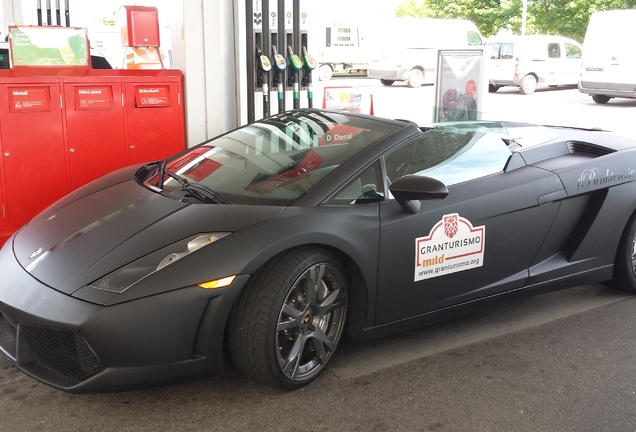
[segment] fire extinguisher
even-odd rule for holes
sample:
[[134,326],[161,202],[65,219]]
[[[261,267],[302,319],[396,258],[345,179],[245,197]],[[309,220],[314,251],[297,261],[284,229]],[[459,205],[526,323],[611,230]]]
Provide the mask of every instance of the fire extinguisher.
[[259,74],[258,72],[257,84],[262,87],[263,95],[263,118],[266,118],[270,116],[269,91],[268,80],[268,73],[271,69],[271,64],[268,57],[262,53],[260,47],[256,46],[256,54]]
[[296,109],[300,108],[300,101],[299,78],[299,72],[303,67],[303,63],[298,55],[294,54],[291,46],[288,46],[289,58],[289,64],[293,70],[292,74],[293,86],[293,108]]
[[286,62],[285,57],[277,52],[276,46],[272,45],[272,50],[274,61],[274,68],[276,69],[276,73],[273,79],[274,83],[277,87],[278,99],[278,111],[281,112],[285,111],[284,90],[283,76],[283,72],[287,66]]
[[311,108],[313,107],[313,100],[312,71],[315,69],[316,65],[315,59],[311,55],[307,53],[307,49],[304,45],[302,49],[303,51],[304,64],[303,77],[303,85],[307,87],[307,93],[308,107]]

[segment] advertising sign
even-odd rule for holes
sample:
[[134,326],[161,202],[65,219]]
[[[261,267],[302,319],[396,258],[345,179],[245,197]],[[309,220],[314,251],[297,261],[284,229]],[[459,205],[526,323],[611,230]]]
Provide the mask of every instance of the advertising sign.
[[486,87],[485,62],[483,49],[469,50],[441,50],[438,54],[438,72],[434,121],[439,122],[477,120],[481,117],[481,108]]
[[81,67],[86,68],[90,67],[90,54],[86,28],[52,27],[13,26],[9,28],[10,58],[12,67],[21,67],[25,66],[36,67]]
[[432,228],[427,236],[416,238],[415,243],[415,253],[416,257],[415,268],[415,282],[426,279],[438,277],[483,266],[484,258],[485,226],[474,227],[470,221],[456,213],[446,215]]
[[332,109],[349,111],[373,115],[373,100],[371,92],[369,88],[339,87],[325,87],[323,94],[323,109]]

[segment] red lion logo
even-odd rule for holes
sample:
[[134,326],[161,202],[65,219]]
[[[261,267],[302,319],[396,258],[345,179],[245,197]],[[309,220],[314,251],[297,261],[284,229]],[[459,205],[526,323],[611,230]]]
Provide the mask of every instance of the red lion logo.
[[452,239],[456,235],[458,231],[458,218],[457,214],[443,217],[443,221],[444,225],[444,231],[447,236]]

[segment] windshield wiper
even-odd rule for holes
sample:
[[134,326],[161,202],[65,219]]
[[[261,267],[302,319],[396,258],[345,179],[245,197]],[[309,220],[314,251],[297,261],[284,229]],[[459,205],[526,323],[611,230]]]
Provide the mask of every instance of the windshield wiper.
[[229,204],[224,200],[214,191],[206,186],[199,183],[193,183],[173,172],[169,170],[165,172],[169,177],[173,178],[181,184],[181,190],[189,193],[183,198],[187,200],[187,196],[191,196],[196,198],[203,202],[210,203]]

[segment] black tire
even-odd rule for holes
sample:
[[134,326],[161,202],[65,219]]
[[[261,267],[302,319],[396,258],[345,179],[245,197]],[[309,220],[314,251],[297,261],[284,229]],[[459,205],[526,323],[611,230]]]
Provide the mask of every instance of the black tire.
[[308,384],[321,374],[335,351],[344,331],[347,305],[347,286],[343,267],[335,256],[323,249],[315,247],[305,247],[292,250],[266,264],[253,278],[242,294],[233,314],[228,333],[231,354],[236,365],[246,376],[256,381],[280,388],[292,390]]
[[592,98],[597,104],[604,104],[608,103],[611,98],[605,95],[593,95]]
[[494,93],[498,91],[501,86],[496,85],[492,84],[489,84],[489,93]]
[[391,86],[394,82],[394,80],[380,79],[380,82],[385,86]]
[[630,219],[625,228],[617,250],[614,268],[613,286],[627,292],[636,293],[636,212]]

